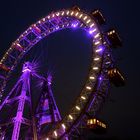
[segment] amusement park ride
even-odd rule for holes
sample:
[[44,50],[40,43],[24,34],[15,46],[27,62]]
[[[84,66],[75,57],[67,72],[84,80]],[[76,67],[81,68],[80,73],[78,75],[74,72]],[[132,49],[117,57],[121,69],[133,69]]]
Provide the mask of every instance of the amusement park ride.
[[[114,59],[112,55],[112,49],[117,48],[121,46],[121,41],[118,34],[115,30],[110,30],[107,32],[102,31],[101,25],[105,24],[105,20],[100,11],[96,10],[89,14],[83,11],[77,7],[72,7],[74,8],[61,10],[50,14],[29,27],[25,32],[21,34],[19,38],[14,42],[12,44],[1,60],[0,63],[0,140],[44,140],[63,139],[61,140],[79,139],[80,135],[85,129],[89,129],[95,132],[99,132],[106,129],[106,124],[96,119],[96,115],[98,111],[104,102],[108,94],[108,90],[110,86],[110,83],[112,83],[116,86],[124,86],[124,79],[121,73],[116,66]],[[10,78],[13,72],[17,67],[20,61],[26,53],[40,41],[51,34],[60,30],[66,29],[67,28],[72,28],[83,29],[91,35],[92,39],[92,60],[89,72],[84,86],[74,105],[70,110],[68,114],[66,114],[64,118],[62,118],[54,98],[51,86],[53,80],[50,74],[46,76],[48,77],[43,77],[37,74],[33,67],[32,63],[28,62],[24,62],[22,70],[21,75],[18,79],[15,84],[8,93],[6,91],[7,87],[7,83],[10,83]],[[31,86],[33,77],[42,81],[41,92],[40,97],[35,108],[33,105],[32,100],[32,96]]]

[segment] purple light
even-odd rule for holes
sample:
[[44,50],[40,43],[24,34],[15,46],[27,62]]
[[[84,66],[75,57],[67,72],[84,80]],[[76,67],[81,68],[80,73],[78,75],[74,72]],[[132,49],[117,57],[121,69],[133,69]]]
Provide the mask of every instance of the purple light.
[[27,68],[22,71],[23,73],[29,71],[27,72],[31,72],[31,70]]
[[22,71],[23,73],[26,72],[31,72],[31,67],[32,69],[31,64],[30,62],[25,62],[27,63],[24,63]]
[[98,48],[94,51],[97,53],[102,54],[102,53],[104,50],[104,46],[100,45],[102,46],[98,46]]
[[59,28],[59,26],[57,26],[56,29],[57,31]]
[[102,77],[99,77],[100,82],[102,79]]
[[16,121],[21,121],[22,117],[22,112],[18,112],[18,115],[16,117]]
[[50,85],[51,85],[52,80],[52,76],[50,74],[47,78],[49,86]]
[[37,37],[40,39],[42,39],[42,37],[40,36]]
[[95,51],[97,52],[102,52],[103,50],[104,49],[100,48]]
[[89,34],[93,34],[96,30],[96,27],[95,29],[91,29],[89,30]]
[[74,24],[73,22],[71,26],[75,28],[78,26],[78,22],[75,22]]

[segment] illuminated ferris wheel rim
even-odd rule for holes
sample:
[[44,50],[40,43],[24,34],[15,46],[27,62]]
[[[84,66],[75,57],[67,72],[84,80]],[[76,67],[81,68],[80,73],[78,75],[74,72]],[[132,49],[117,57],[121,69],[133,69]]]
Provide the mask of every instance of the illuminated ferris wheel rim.
[[[72,107],[71,111],[64,117],[66,118],[62,120],[61,125],[60,124],[56,127],[57,129],[53,131],[52,135],[51,137],[55,138],[60,137],[64,134],[58,133],[60,128],[61,129],[67,129],[71,126],[66,124],[68,123],[66,122],[70,122],[71,125],[80,115],[86,104],[88,100],[90,100],[88,95],[90,95],[95,87],[96,84],[100,75],[100,72],[102,68],[102,57],[105,46],[103,43],[101,33],[98,27],[97,28],[97,24],[93,18],[87,14],[81,11],[67,9],[69,10],[64,10],[56,12],[50,14],[44,18],[43,18],[34,24],[32,25],[22,34],[20,36],[15,42],[13,42],[11,46],[0,61],[0,66],[7,71],[6,77],[4,80],[1,93],[2,94],[6,85],[7,80],[10,75],[11,72],[15,69],[17,65],[19,60],[34,46],[45,37],[52,33],[57,31],[61,29],[70,28],[84,28],[92,37],[93,45],[92,43],[93,48],[92,57],[91,67],[90,71],[88,75],[88,79],[86,79],[85,85],[77,101],[81,100],[82,104],[82,105],[78,102],[75,103],[74,107]],[[17,51],[18,53],[17,57],[14,58],[17,58],[13,62],[9,63],[9,60],[12,55],[13,51]],[[76,114],[72,113],[76,111]]]

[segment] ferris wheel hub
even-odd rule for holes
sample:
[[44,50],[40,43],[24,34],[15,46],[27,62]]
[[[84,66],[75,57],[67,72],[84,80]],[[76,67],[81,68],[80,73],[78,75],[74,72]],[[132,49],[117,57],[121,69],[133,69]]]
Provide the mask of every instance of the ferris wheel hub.
[[23,73],[26,72],[31,72],[33,68],[32,63],[28,61],[24,63],[22,71]]

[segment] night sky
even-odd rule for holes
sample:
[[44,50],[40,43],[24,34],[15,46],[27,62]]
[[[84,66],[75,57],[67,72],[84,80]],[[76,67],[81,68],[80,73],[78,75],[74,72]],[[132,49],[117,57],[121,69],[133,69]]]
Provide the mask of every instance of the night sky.
[[[120,34],[123,41],[123,47],[116,50],[114,50],[115,56],[117,53],[117,65],[124,74],[126,79],[126,83],[125,87],[118,88],[112,87],[111,90],[110,96],[100,114],[100,118],[106,122],[109,126],[107,134],[99,137],[95,135],[94,138],[98,138],[117,139],[121,140],[128,139],[132,140],[139,139],[140,135],[139,131],[140,119],[140,100],[139,102],[140,97],[139,82],[140,77],[139,70],[140,72],[139,53],[140,49],[139,44],[139,26],[140,22],[138,8],[139,10],[138,4],[139,5],[136,1],[128,0],[130,1],[124,0],[77,0],[70,1],[60,0],[52,0],[48,1],[44,0],[22,0],[24,1],[14,0],[5,1],[0,1],[0,59],[5,51],[10,47],[11,43],[17,39],[20,34],[26,30],[29,26],[43,17],[54,11],[61,9],[69,8],[75,5],[77,5],[82,9],[88,12],[95,9],[101,9],[103,14],[106,19],[107,23],[105,30],[113,27],[117,29]],[[52,35],[38,44],[40,52],[34,49],[29,53],[27,58],[31,58],[41,62],[42,71],[46,71],[49,70],[54,76],[54,82],[53,87],[54,93],[62,114],[67,111],[72,102],[79,93],[84,82],[88,68],[90,60],[91,51],[90,44],[90,37],[84,32],[80,30],[67,30],[65,31],[59,32]],[[46,58],[40,56],[45,55],[46,53]],[[66,98],[68,101],[66,104]]]

